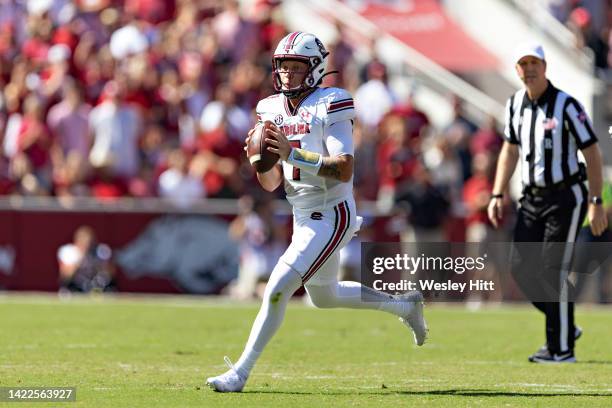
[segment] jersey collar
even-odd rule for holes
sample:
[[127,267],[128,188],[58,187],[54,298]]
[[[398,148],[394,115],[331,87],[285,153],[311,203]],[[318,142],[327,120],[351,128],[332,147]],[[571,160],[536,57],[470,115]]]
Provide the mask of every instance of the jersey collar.
[[284,100],[284,105],[286,113],[290,116],[294,116],[297,112],[302,103],[303,102],[313,93],[319,88],[311,88],[311,89],[305,92],[301,97],[295,107],[295,108],[291,109],[291,105],[288,98],[283,94]]
[[[557,88],[548,80],[548,85],[544,92],[540,97],[540,98],[535,101],[539,107],[546,106],[549,102],[553,102],[557,92]],[[527,91],[525,91],[522,103],[522,107],[528,107],[532,105],[532,102],[529,97]]]

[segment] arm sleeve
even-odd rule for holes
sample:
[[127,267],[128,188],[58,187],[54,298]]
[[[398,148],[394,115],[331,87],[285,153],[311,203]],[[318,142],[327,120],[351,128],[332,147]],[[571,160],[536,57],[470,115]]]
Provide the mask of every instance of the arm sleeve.
[[510,98],[509,98],[506,104],[505,113],[504,139],[510,143],[516,145],[520,144],[520,140],[518,139],[513,123],[515,111],[514,113],[514,95]]
[[345,154],[353,156],[354,152],[352,132],[352,122],[349,120],[343,120],[343,121],[334,123],[334,124],[328,127],[328,130],[325,136],[325,141],[330,157],[333,157]]
[[579,102],[572,98],[570,98],[565,111],[569,128],[570,128],[571,132],[575,139],[576,145],[581,150],[597,142],[597,138],[593,130],[593,127],[591,121],[586,112]]
[[327,113],[326,124],[328,127],[338,122],[355,119],[355,115],[354,104],[352,96],[344,89],[336,88],[331,96],[332,96],[327,104]]

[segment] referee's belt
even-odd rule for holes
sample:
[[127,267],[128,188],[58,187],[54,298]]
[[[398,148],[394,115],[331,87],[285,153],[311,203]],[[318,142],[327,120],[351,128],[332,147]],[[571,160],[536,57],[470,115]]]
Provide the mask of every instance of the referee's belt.
[[530,185],[524,186],[523,193],[533,196],[548,196],[558,192],[564,190],[568,189],[574,185],[587,179],[584,171],[579,171],[579,172],[560,182],[547,186],[543,187]]

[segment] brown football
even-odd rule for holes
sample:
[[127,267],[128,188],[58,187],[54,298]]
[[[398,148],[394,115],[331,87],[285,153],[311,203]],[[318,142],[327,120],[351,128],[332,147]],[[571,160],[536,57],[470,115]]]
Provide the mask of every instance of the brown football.
[[247,153],[250,162],[257,172],[262,173],[266,172],[273,168],[279,159],[278,155],[266,149],[269,145],[265,142],[265,130],[269,128],[273,128],[276,126],[270,121],[266,121],[262,124],[258,124],[250,140],[250,142],[247,146]]

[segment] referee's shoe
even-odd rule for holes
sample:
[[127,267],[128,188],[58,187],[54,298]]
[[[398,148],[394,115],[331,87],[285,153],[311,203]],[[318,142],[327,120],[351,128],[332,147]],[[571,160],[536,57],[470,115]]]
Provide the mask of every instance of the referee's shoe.
[[[573,351],[569,351],[564,353],[554,354],[556,353],[550,353],[546,344],[545,344],[535,353],[528,358],[529,361],[535,363],[575,363],[576,361]],[[581,337],[582,333],[582,329],[576,326],[575,330],[574,339],[577,340]]]
[[575,363],[576,361],[573,351],[569,351],[562,353],[551,353],[548,349],[543,353],[539,352],[529,357],[529,362],[540,363]]

